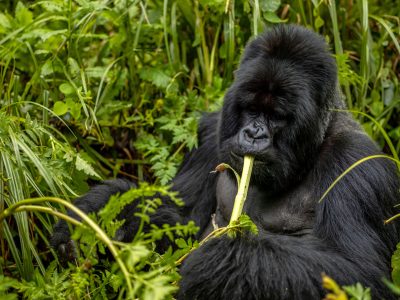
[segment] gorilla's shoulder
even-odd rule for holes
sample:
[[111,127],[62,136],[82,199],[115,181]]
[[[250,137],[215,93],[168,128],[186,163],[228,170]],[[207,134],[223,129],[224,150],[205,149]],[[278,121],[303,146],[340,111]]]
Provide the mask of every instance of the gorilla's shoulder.
[[200,146],[206,142],[210,142],[214,140],[216,143],[216,136],[218,129],[220,116],[220,112],[219,111],[217,112],[213,112],[203,113],[199,123],[198,132],[198,142]]

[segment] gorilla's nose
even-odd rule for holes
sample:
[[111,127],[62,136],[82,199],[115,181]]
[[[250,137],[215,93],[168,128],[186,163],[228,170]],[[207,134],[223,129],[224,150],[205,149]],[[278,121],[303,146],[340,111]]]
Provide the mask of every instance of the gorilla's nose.
[[260,126],[252,125],[247,127],[246,126],[243,130],[243,133],[246,139],[250,139],[248,140],[255,139],[265,139],[269,138],[267,130],[264,126]]
[[270,135],[268,129],[264,126],[251,124],[243,128],[239,136],[239,143],[241,147],[247,150],[259,152],[268,148],[271,142]]

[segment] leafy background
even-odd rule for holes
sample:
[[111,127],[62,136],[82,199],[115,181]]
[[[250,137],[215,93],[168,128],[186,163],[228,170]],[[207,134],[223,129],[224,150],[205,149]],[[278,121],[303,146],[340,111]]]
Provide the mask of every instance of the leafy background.
[[[93,1],[79,0],[17,1],[0,1],[0,213],[27,198],[52,196],[69,201],[88,190],[88,186],[106,178],[123,177],[153,185],[142,185],[131,198],[141,202],[140,216],[145,224],[159,202],[148,203],[143,197],[161,192],[169,195],[166,185],[176,172],[184,153],[196,146],[196,128],[201,112],[217,110],[221,105],[224,93],[231,82],[242,51],[247,41],[275,23],[294,23],[301,24],[322,34],[330,45],[339,67],[339,79],[345,101],[366,130],[385,152],[397,158],[400,151],[400,94],[399,90],[400,58],[400,7],[396,0],[306,1],[251,0],[247,1],[221,0],[105,0]],[[0,223],[0,298],[15,299],[21,296],[30,299],[51,299],[112,298],[123,297],[128,290],[126,279],[116,263],[96,254],[96,250],[105,253],[104,242],[93,234],[84,234],[88,228],[79,227],[75,235],[81,238],[81,256],[78,262],[63,269],[47,242],[57,218],[47,210],[66,211],[60,202],[44,201],[42,207],[23,207]],[[161,299],[173,297],[179,277],[175,262],[197,243],[187,237],[196,230],[194,224],[178,225],[173,228],[154,228],[148,235],[141,231],[132,244],[116,245],[128,270],[134,296],[145,299]],[[393,256],[393,283],[388,283],[394,292],[400,292],[400,252]],[[165,237],[175,241],[177,249],[158,254],[153,241]],[[357,285],[347,293],[355,299],[368,299],[368,291]],[[106,209],[103,220],[95,220],[100,224],[111,224],[110,214]],[[101,227],[110,235],[119,224],[114,228]]]

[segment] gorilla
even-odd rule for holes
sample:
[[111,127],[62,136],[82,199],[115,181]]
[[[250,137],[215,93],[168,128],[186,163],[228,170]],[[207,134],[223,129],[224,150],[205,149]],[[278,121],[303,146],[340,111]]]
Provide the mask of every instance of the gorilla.
[[[188,256],[180,268],[181,278],[178,299],[319,299],[325,295],[321,282],[321,273],[325,273],[343,286],[359,282],[372,290],[373,298],[394,298],[381,279],[390,277],[390,259],[398,239],[398,225],[392,224],[384,225],[383,221],[396,213],[394,206],[399,200],[399,179],[396,166],[388,159],[371,159],[358,166],[340,180],[320,203],[320,198],[335,179],[354,163],[363,158],[382,153],[345,109],[339,90],[335,60],[322,37],[302,27],[291,25],[273,27],[247,44],[233,83],[226,94],[221,111],[205,114],[200,122],[198,131],[199,147],[187,154],[172,184],[184,202],[184,207],[177,207],[168,200],[151,216],[154,224],[183,224],[193,219],[200,229],[196,237],[199,241],[212,231],[215,221],[220,227],[228,224],[237,188],[234,176],[228,171],[215,174],[209,172],[222,162],[228,163],[240,173],[244,155],[252,155],[255,159],[247,199],[243,210],[258,227],[258,234],[240,234],[235,237],[223,236],[211,239]],[[76,200],[75,204],[86,213],[95,212],[103,207],[111,195],[129,190],[135,185],[118,178],[95,187],[87,194]],[[124,241],[132,241],[137,220],[133,215],[135,207],[127,206],[119,217],[127,219],[115,238]],[[55,227],[52,244],[58,250],[65,251],[70,235],[67,224],[61,220]]]

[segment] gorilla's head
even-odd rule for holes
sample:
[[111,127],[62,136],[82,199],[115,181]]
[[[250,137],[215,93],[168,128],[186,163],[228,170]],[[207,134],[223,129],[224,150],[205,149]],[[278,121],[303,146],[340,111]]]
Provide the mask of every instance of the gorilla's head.
[[219,128],[219,143],[221,160],[229,162],[236,170],[241,170],[245,153],[255,155],[252,183],[269,184],[270,188],[280,189],[296,180],[307,170],[323,141],[330,119],[330,109],[341,105],[337,85],[337,73],[335,61],[322,37],[304,28],[296,26],[278,26],[255,39],[247,45],[239,67],[235,74],[235,80],[225,97]]

